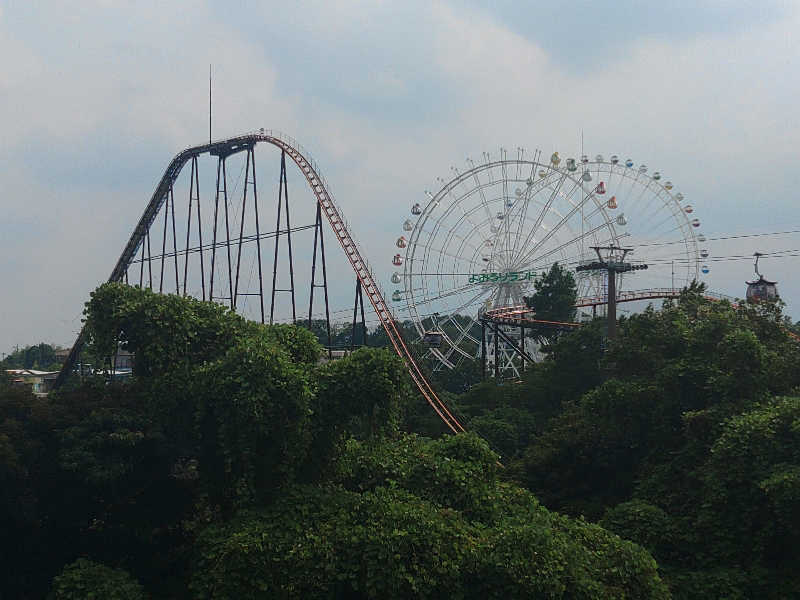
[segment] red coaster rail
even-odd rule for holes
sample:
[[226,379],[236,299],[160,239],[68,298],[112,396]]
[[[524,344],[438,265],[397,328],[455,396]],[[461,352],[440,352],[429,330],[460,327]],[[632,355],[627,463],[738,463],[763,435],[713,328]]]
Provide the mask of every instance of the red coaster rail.
[[423,396],[452,432],[458,433],[466,430],[434,391],[405,343],[391,311],[385,301],[382,293],[359,249],[352,237],[327,187],[312,162],[303,155],[297,144],[292,144],[282,137],[261,135],[260,140],[281,147],[302,171],[330,225],[383,326],[395,351],[403,360],[412,379]]
[[[294,139],[274,131],[261,129],[254,132],[188,148],[178,153],[170,162],[107,281],[114,282],[123,281],[126,272],[138,251],[146,241],[148,232],[160,210],[167,200],[182,169],[190,160],[195,162],[199,155],[209,153],[213,155],[229,155],[262,142],[278,147],[298,166],[312,190],[333,231],[387,334],[394,350],[403,361],[413,381],[423,396],[452,432],[457,433],[466,430],[438,396],[428,381],[402,336],[400,330],[368,265],[348,228],[345,220],[315,162]],[[81,331],[56,381],[56,387],[60,386],[72,371],[84,342],[84,332]]]

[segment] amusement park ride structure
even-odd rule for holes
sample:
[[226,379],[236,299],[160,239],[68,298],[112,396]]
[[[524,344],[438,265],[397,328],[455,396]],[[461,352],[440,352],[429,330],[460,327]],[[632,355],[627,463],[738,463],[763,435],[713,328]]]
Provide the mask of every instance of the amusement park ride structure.
[[[138,270],[138,285],[166,294],[174,274],[174,292],[224,304],[239,312],[248,296],[258,297],[257,317],[263,323],[275,321],[276,292],[290,295],[292,323],[298,320],[292,234],[313,228],[308,324],[311,328],[316,291],[322,292],[330,348],[330,315],[323,221],[327,221],[356,277],[356,301],[353,311],[353,347],[359,308],[366,343],[365,294],[395,351],[403,361],[415,386],[452,433],[465,429],[435,391],[424,374],[416,349],[420,346],[443,367],[454,367],[458,357],[482,361],[485,373],[489,357],[498,380],[509,370],[515,375],[536,358],[525,329],[547,327],[573,329],[581,324],[540,320],[523,302],[537,275],[557,260],[576,271],[579,289],[577,308],[607,306],[612,320],[614,303],[676,297],[681,287],[709,269],[699,261],[708,256],[703,235],[695,233],[699,220],[687,217],[693,210],[658,172],[646,176],[647,167],[613,157],[567,159],[563,167],[557,152],[544,164],[537,153],[528,161],[522,148],[512,160],[503,149],[499,161],[485,154],[482,165],[469,161],[470,170],[455,175],[424,207],[415,202],[410,211],[417,221],[406,220],[391,264],[405,269],[390,276],[393,284],[404,282],[406,288],[392,293],[393,302],[405,302],[420,338],[415,340],[404,339],[397,319],[316,163],[294,139],[268,129],[184,149],[171,160],[107,281],[128,283]],[[260,224],[255,147],[262,143],[281,151],[276,230],[264,232]],[[315,224],[297,227],[290,224],[286,158],[296,165],[314,198]],[[615,290],[618,274],[648,268],[643,258],[663,269],[670,265],[673,286]],[[202,220],[200,188],[200,156],[217,159],[212,222]],[[232,212],[226,161],[243,152],[242,208]],[[176,227],[176,192],[179,175],[190,164],[185,229]],[[256,247],[251,269],[257,264],[257,293],[242,283],[243,246]],[[81,331],[55,384],[58,388],[72,372],[86,339]],[[262,240],[274,240],[271,295],[265,290]],[[283,238],[287,244],[289,287],[278,288],[279,245]],[[621,249],[622,239],[636,246],[636,264],[624,260],[630,249]],[[775,283],[761,279],[751,283],[769,297]],[[586,260],[585,249],[596,249],[599,261]],[[459,312],[472,307],[478,313],[459,320]],[[603,247],[612,254],[604,260],[599,254]],[[472,350],[463,349],[468,341],[475,342]],[[631,227],[638,222],[649,229]]]
[[[436,369],[453,368],[467,361],[480,361],[495,373],[507,377],[518,377],[527,358],[536,359],[539,343],[519,326],[497,326],[490,316],[522,309],[540,277],[556,262],[574,273],[579,307],[602,307],[614,311],[613,299],[619,297],[629,301],[669,297],[710,270],[702,261],[710,255],[694,208],[659,171],[650,172],[647,166],[615,155],[562,159],[557,151],[546,158],[538,150],[527,156],[523,147],[513,152],[501,148],[498,158],[484,152],[480,161],[468,159],[463,170],[453,166],[451,179],[438,178],[439,192],[427,192],[427,202],[415,202],[395,244],[392,265],[403,268],[392,273],[390,282],[401,285],[391,294],[401,313],[413,322],[420,342]],[[633,250],[626,269],[597,268],[593,248],[626,246]],[[629,281],[635,281],[639,289],[632,290]]]
[[[243,243],[261,240],[265,237],[259,229],[254,147],[260,143],[270,144],[281,150],[282,186],[285,194],[285,161],[287,156],[296,164],[314,195],[317,206],[317,231],[320,241],[322,232],[320,216],[324,215],[356,276],[359,289],[366,295],[387,335],[392,348],[404,362],[412,380],[424,398],[452,432],[464,431],[464,427],[434,391],[401,334],[400,329],[368,264],[350,232],[340,210],[316,164],[294,139],[273,131],[261,129],[255,132],[188,148],[177,154],[169,164],[109,277],[110,282],[124,282],[137,253],[141,251],[140,272],[140,286],[149,279],[149,287],[153,288],[153,258],[162,260],[159,291],[163,288],[166,258],[174,258],[176,290],[181,288],[178,259],[179,254],[185,255],[183,289],[185,294],[189,275],[189,254],[196,251],[200,257],[200,276],[203,300],[228,300],[232,309],[237,308],[241,260],[233,262],[231,251],[234,245],[240,257]],[[200,208],[198,156],[209,154],[218,158],[216,200],[214,214],[214,238],[211,244],[203,245],[200,221]],[[224,163],[229,156],[241,152],[247,152],[240,235],[231,239]],[[174,186],[183,168],[190,161],[191,171],[187,224],[186,246],[180,253],[176,247]],[[216,252],[225,248],[228,267],[228,296],[221,298],[213,294],[213,279],[209,279],[208,295],[206,292],[204,255],[210,251],[212,264],[216,259]],[[55,386],[61,385],[72,371],[85,340],[83,330],[75,342]],[[151,255],[150,233],[162,211],[164,215],[164,233],[161,256]],[[249,180],[256,228],[255,235],[246,240],[243,232]],[[198,246],[190,247],[189,233],[192,229],[192,207],[196,207]],[[220,199],[224,205],[225,236],[217,235]],[[287,228],[284,232],[279,229],[272,235],[275,239],[275,260],[277,266],[278,240],[281,234],[291,235],[287,214]],[[172,223],[173,252],[166,251],[170,219]],[[264,319],[264,295],[262,277],[259,278],[262,323]],[[259,250],[259,276],[263,272]],[[316,238],[315,234],[314,263],[316,267]],[[143,277],[146,263],[149,277]],[[289,290],[294,301],[293,285]]]

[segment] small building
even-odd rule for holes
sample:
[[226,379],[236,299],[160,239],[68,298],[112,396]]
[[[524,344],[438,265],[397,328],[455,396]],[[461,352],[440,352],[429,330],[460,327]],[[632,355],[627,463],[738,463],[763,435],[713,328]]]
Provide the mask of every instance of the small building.
[[134,353],[121,349],[120,348],[111,360],[115,371],[129,371],[133,369],[135,357]]
[[59,364],[63,365],[66,361],[70,353],[71,349],[69,348],[58,348],[54,350],[56,360]]
[[14,385],[23,386],[29,386],[33,394],[41,397],[46,396],[53,388],[54,384],[59,372],[57,371],[41,371],[30,369],[8,369],[7,371]]

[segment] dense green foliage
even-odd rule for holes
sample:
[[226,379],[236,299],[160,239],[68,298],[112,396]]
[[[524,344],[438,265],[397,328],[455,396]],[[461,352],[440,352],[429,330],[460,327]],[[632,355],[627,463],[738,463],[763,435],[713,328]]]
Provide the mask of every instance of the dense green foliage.
[[[96,365],[120,346],[136,355],[134,375],[128,382],[108,382],[101,376],[73,384],[44,400],[0,382],[0,597],[69,598],[431,597],[668,598],[654,561],[646,551],[593,524],[550,513],[529,492],[502,480],[496,456],[475,434],[432,439],[401,433],[405,430],[439,432],[430,408],[411,390],[402,363],[387,350],[363,349],[338,362],[320,363],[320,347],[312,333],[300,327],[254,325],[220,306],[117,285],[103,285],[87,304],[86,330]],[[790,470],[767,482],[776,506],[790,498]],[[535,427],[521,425],[513,443],[528,442]]]
[[23,368],[27,369],[46,370],[58,370],[61,366],[58,361],[55,353],[58,347],[45,343],[40,343],[35,345],[19,348],[5,356],[0,363],[0,369],[19,369]]
[[676,301],[621,320],[618,339],[602,353],[602,322],[596,322],[555,342],[550,358],[530,371],[520,385],[481,385],[459,399],[459,407],[471,417],[469,424],[503,452],[509,466],[507,472],[527,486],[549,508],[588,518],[650,550],[661,566],[675,598],[787,598],[800,596],[800,405],[800,349],[786,334],[779,305],[714,303],[702,297],[703,287],[692,286]]
[[326,486],[299,486],[286,491],[279,501],[265,509],[247,512],[227,523],[207,529],[199,540],[200,558],[191,587],[199,598],[251,598],[268,589],[271,597],[418,598],[668,598],[668,593],[657,575],[655,562],[637,546],[623,541],[599,527],[562,517],[545,510],[528,492],[498,481],[495,457],[477,436],[463,435],[433,442],[412,436],[368,442],[351,441],[340,458],[335,475]]
[[49,597],[52,600],[145,600],[147,596],[139,583],[132,579],[128,573],[120,569],[112,569],[104,565],[85,559],[79,559],[65,567],[61,574],[54,579],[52,591]]
[[572,272],[563,267],[556,261],[545,274],[534,281],[534,293],[525,299],[526,304],[533,310],[538,319],[565,322],[572,322],[576,314],[575,304],[577,297],[576,284]]
[[[410,386],[402,364],[386,349],[362,349],[341,360],[326,363],[315,334],[301,327],[252,325],[221,306],[108,284],[94,292],[86,312],[92,362],[98,364],[119,345],[136,354],[134,378],[122,384],[95,377],[43,399],[0,380],[0,597],[105,598],[440,598],[791,598],[800,595],[800,349],[787,335],[779,305],[713,303],[703,298],[702,287],[692,286],[678,300],[621,320],[618,339],[606,348],[602,319],[550,341],[547,360],[532,367],[521,382],[481,383],[458,395],[443,393],[474,433],[442,437],[442,424]],[[469,375],[449,374],[452,392],[462,392]]]
[[[548,271],[534,281],[534,293],[529,297],[523,298],[529,309],[533,309],[536,320],[559,322],[574,322],[577,311],[575,305],[577,298],[577,289],[573,273],[555,262]],[[529,334],[537,338],[541,345],[544,352],[549,352],[553,343],[563,334],[562,330],[546,325],[541,325],[531,329]]]

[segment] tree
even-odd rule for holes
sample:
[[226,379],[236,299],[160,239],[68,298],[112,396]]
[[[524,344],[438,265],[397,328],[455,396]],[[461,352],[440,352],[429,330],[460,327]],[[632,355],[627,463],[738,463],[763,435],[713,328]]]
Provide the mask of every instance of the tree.
[[575,304],[577,297],[577,290],[573,274],[556,261],[544,276],[537,278],[534,282],[535,293],[525,299],[527,306],[534,311],[537,319],[565,322],[572,322],[576,314]]
[[3,369],[22,368],[26,369],[55,370],[61,368],[56,359],[55,351],[60,348],[43,342],[38,344],[19,349],[7,355],[0,363]]
[[[312,333],[300,327],[254,325],[218,305],[112,284],[97,289],[85,312],[90,353],[105,358],[122,344],[136,355],[135,376],[123,383],[92,377],[42,400],[0,384],[0,526],[0,579],[3,597],[42,597],[53,575],[55,597],[87,596],[136,597],[140,584],[152,597],[202,597],[482,597],[662,598],[666,596],[653,559],[643,550],[593,525],[549,513],[530,493],[501,480],[495,452],[474,433],[429,440],[399,432],[420,402],[399,359],[387,350],[363,349],[340,361],[320,364],[320,347]],[[503,438],[496,421],[522,415],[525,399],[517,391],[498,401],[484,428]],[[530,427],[519,425],[509,438],[516,445],[530,438]],[[103,580],[115,581],[115,591],[105,590]]]
[[[573,322],[577,311],[575,305],[577,297],[577,290],[573,274],[556,262],[551,267],[548,272],[534,281],[535,292],[529,297],[524,298],[528,307],[534,311],[534,318],[538,320],[558,322]],[[532,335],[537,338],[543,346],[543,350],[547,352],[552,344],[561,334],[561,330],[552,326],[542,324],[532,330]]]
[[86,559],[79,559],[65,567],[61,574],[54,579],[51,593],[49,597],[52,600],[84,600],[88,598],[101,598],[109,600],[145,600],[147,597],[141,585],[122,569],[114,569]]
[[[564,336],[555,344],[551,357],[529,375],[538,383],[531,397],[559,399],[545,404],[552,416],[532,439],[515,471],[550,508],[602,519],[601,524],[653,551],[676,598],[779,598],[796,596],[800,586],[796,573],[800,527],[796,517],[800,474],[800,442],[795,439],[798,403],[794,396],[800,373],[800,348],[782,329],[784,321],[778,306],[738,305],[707,300],[700,285],[687,288],[676,301],[666,302],[662,311],[651,308],[621,321],[619,335],[608,350],[595,367],[585,362],[573,370],[566,361],[549,378],[547,369],[571,353],[578,364],[585,356],[574,343],[587,330]],[[593,374],[593,389],[580,390],[581,373]]]
[[328,485],[292,488],[270,506],[241,514],[228,523],[210,527],[201,535],[191,586],[197,598],[288,597],[321,598],[556,598],[669,598],[654,561],[642,550],[594,525],[549,513],[527,492],[499,481],[496,459],[483,441],[468,433],[431,441],[412,436],[348,443]]

